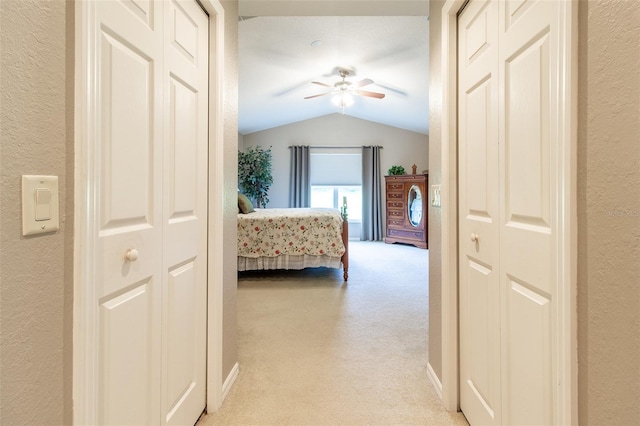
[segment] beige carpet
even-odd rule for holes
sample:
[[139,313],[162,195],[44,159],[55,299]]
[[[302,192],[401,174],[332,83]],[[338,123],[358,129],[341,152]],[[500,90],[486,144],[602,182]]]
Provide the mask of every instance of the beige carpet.
[[349,282],[344,284],[341,271],[323,268],[300,271],[276,271],[240,273],[238,285],[238,331],[240,372],[236,382],[220,410],[201,419],[200,425],[467,425],[461,413],[446,413],[427,377],[428,283],[428,251],[409,246],[366,242],[350,242]]

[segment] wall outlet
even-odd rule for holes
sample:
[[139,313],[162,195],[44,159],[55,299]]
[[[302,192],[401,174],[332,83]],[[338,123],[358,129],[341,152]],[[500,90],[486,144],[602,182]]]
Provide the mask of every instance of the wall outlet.
[[441,186],[439,185],[431,185],[431,205],[434,207],[441,207],[441,195],[440,197],[441,191]]

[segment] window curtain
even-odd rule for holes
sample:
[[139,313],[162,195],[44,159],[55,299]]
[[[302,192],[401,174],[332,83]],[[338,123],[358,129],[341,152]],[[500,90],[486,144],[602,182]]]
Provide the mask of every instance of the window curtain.
[[362,215],[362,226],[360,240],[365,241],[381,241],[383,236],[382,232],[383,228],[381,188],[380,157],[382,147],[376,146],[365,146],[362,150],[362,206],[363,210]]
[[290,192],[289,207],[310,207],[310,180],[309,176],[310,152],[309,146],[291,146],[290,183]]

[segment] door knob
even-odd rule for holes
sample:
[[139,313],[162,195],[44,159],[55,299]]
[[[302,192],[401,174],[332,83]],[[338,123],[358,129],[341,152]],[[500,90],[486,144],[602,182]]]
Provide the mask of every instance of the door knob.
[[472,233],[470,238],[472,242],[476,242],[476,244],[479,240],[479,236],[475,233]]
[[137,260],[138,258],[138,251],[135,249],[128,249],[125,255],[125,259],[132,262]]

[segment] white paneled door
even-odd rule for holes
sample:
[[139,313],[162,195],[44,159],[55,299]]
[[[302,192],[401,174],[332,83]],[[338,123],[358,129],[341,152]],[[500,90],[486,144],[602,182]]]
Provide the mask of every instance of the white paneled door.
[[460,311],[460,407],[472,425],[497,424],[554,424],[554,410],[558,405],[558,347],[556,330],[558,321],[559,257],[557,252],[558,222],[562,183],[558,176],[558,122],[560,99],[560,64],[559,9],[562,2],[525,0],[517,1],[471,0],[458,18],[459,183]]
[[459,44],[458,55],[459,79],[459,159],[460,265],[460,376],[462,380],[460,391],[461,408],[472,424],[486,425],[500,424],[501,413],[500,356],[499,225],[498,163],[499,155],[498,135],[499,55],[497,17],[499,4],[495,1],[471,1],[459,18]]
[[88,62],[95,76],[94,97],[94,142],[95,222],[95,325],[98,369],[94,376],[96,422],[102,424],[194,424],[205,407],[206,341],[206,284],[208,81],[208,17],[194,0],[94,2],[89,41],[94,48]]

